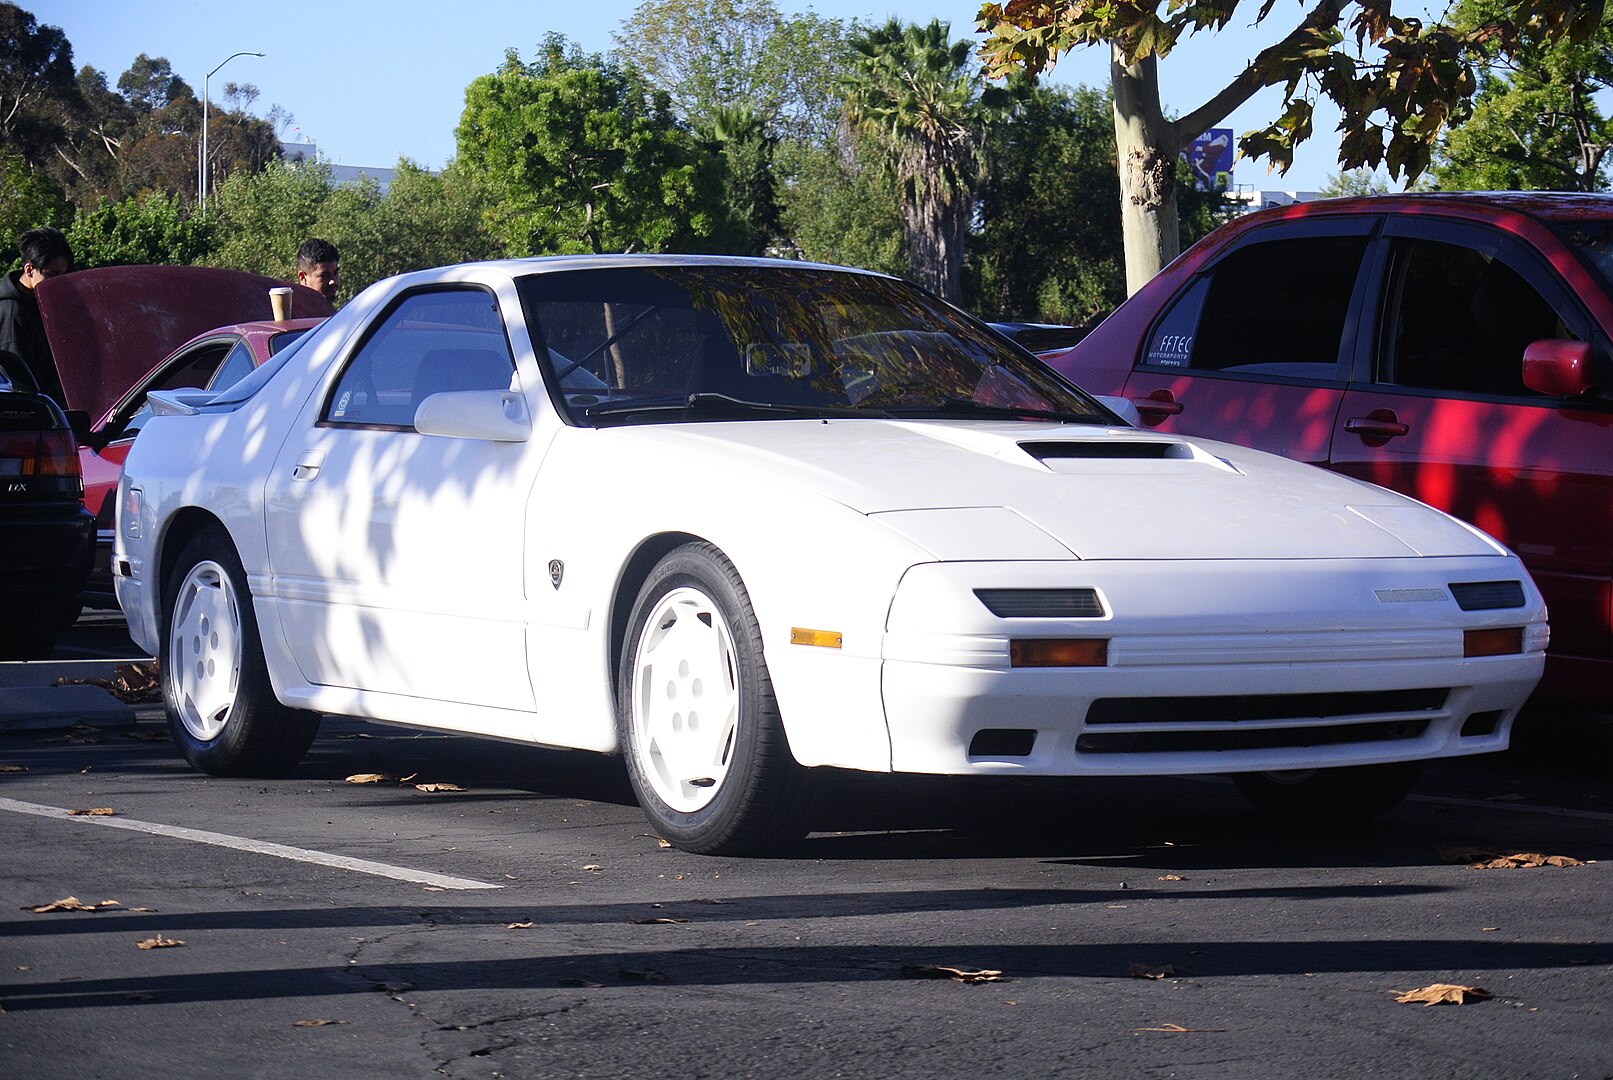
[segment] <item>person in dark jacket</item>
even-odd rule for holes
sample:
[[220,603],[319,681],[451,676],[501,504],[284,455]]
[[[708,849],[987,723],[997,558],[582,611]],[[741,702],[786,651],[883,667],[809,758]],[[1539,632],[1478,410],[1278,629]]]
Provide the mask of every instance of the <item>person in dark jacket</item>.
[[46,394],[64,406],[62,389],[46,336],[34,290],[41,281],[69,272],[72,262],[71,249],[65,236],[56,228],[42,227],[23,232],[17,243],[22,257],[22,268],[0,277],[0,387]]

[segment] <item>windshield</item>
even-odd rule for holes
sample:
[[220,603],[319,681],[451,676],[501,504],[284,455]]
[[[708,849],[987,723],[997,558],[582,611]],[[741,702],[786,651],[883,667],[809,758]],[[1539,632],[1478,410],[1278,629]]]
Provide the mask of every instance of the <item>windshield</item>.
[[908,285],[891,279],[805,266],[661,266],[536,273],[518,284],[530,327],[545,347],[547,381],[571,423],[594,426],[623,423],[847,416],[1034,418],[1105,424],[1116,421],[1101,405],[960,312]]
[[289,332],[281,337],[292,335],[288,344],[277,347],[270,359],[250,372],[212,400],[211,404],[220,405],[236,404],[247,400],[295,355],[304,342],[309,340],[309,335],[304,332]]

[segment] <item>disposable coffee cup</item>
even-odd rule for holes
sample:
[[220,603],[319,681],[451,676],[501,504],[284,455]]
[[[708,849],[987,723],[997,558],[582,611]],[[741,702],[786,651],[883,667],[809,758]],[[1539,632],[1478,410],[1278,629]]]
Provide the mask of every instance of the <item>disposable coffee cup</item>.
[[290,287],[276,287],[269,290],[272,312],[275,321],[284,321],[291,318],[293,291]]

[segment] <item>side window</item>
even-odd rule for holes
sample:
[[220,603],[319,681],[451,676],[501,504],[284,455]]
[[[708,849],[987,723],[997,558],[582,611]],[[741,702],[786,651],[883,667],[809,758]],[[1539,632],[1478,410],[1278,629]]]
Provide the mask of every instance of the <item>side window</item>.
[[1379,381],[1401,386],[1480,394],[1538,396],[1522,382],[1522,357],[1527,344],[1544,338],[1576,338],[1561,315],[1519,271],[1492,252],[1430,240],[1407,240],[1396,248],[1391,313],[1384,344]]
[[207,342],[174,359],[168,368],[157,375],[144,389],[124,406],[125,415],[122,419],[114,418],[108,426],[106,433],[111,439],[132,438],[141,429],[153,411],[146,399],[146,393],[155,390],[166,390],[184,388],[205,388],[216,372],[230,347],[230,340]]
[[351,357],[325,407],[322,421],[338,424],[411,429],[418,404],[431,394],[469,390],[511,389],[514,384],[514,363],[492,295],[479,289],[467,288],[416,293],[403,298],[370,334]]
[[227,389],[251,371],[255,365],[250,347],[243,340],[237,342],[227,355],[208,385],[209,389],[220,390]]
[[1169,307],[1150,333],[1142,362],[1146,367],[1273,374],[1326,379],[1335,377],[1352,294],[1368,241],[1365,235],[1297,238],[1249,245],[1232,253],[1199,278]]

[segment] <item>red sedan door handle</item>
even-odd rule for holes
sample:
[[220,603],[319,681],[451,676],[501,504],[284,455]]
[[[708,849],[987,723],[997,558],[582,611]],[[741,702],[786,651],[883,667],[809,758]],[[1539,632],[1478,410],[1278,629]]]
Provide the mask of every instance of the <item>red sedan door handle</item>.
[[1347,419],[1344,426],[1346,431],[1370,439],[1385,439],[1406,435],[1409,431],[1408,425],[1399,421],[1395,413],[1387,409],[1379,409],[1371,412],[1368,416]]
[[1147,396],[1131,399],[1141,416],[1156,422],[1181,413],[1184,408],[1183,404],[1177,401],[1169,390],[1158,390]]

